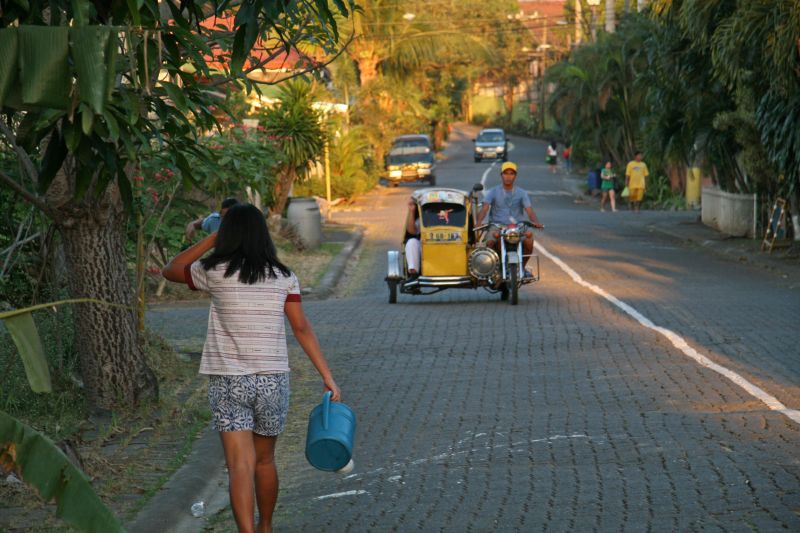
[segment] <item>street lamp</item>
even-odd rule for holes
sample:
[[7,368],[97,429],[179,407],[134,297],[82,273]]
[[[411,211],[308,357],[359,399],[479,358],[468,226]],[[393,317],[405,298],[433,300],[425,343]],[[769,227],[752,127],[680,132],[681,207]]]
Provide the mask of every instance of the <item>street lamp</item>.
[[592,41],[595,42],[597,41],[596,22],[596,7],[600,4],[600,0],[587,0],[587,4],[591,7],[592,14],[591,27]]

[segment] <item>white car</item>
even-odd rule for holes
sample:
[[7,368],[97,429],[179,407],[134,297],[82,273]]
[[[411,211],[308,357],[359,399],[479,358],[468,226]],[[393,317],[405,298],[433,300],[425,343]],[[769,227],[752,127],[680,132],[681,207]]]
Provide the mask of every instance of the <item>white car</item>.
[[473,139],[474,145],[474,160],[476,163],[486,159],[499,159],[506,162],[508,158],[508,139],[503,129],[497,128],[487,128],[481,130],[476,138]]

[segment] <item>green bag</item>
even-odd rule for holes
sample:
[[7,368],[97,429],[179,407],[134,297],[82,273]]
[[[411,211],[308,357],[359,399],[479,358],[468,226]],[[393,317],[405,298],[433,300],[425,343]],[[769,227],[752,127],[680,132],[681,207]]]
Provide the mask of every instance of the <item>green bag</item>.
[[621,191],[620,196],[624,198],[630,196],[630,192],[628,186],[624,186],[626,187]]

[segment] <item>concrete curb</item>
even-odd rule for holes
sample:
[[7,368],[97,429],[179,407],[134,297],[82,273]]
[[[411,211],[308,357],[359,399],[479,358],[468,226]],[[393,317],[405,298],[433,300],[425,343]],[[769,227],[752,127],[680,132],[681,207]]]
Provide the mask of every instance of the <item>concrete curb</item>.
[[227,481],[224,468],[225,463],[221,443],[217,432],[208,427],[195,442],[185,462],[139,512],[134,520],[125,526],[128,533],[149,533],[156,531],[175,533],[182,532],[195,532],[202,529],[204,518],[194,517],[191,513],[192,504],[201,500],[206,503],[205,516],[210,516],[221,509],[211,505]]
[[328,298],[332,293],[344,272],[345,266],[359,246],[362,241],[364,232],[363,228],[356,226],[350,238],[345,244],[343,248],[333,260],[317,286],[308,291],[306,295],[307,298],[316,300]]

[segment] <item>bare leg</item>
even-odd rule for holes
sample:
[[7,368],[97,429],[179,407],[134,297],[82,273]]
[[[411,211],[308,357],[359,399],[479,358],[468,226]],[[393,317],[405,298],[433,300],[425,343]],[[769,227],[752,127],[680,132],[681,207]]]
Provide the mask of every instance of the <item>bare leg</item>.
[[533,238],[528,239],[523,239],[523,255],[528,257],[523,257],[523,268],[526,267],[532,253],[534,246],[534,242]]
[[274,451],[277,437],[273,436],[269,437],[253,434],[256,457],[255,470],[255,490],[260,519],[256,530],[260,533],[272,533],[272,517],[278,495],[279,483],[277,470],[274,460]]
[[251,431],[220,432],[225,455],[226,462],[229,472],[229,490],[231,506],[239,533],[253,533],[255,525],[254,520],[254,475],[256,459],[256,454],[254,446],[253,435]]
[[607,200],[608,196],[608,192],[606,191],[601,191],[600,211],[605,211],[604,206]]
[[613,189],[607,192],[610,198],[610,203],[613,211],[615,212],[616,210],[615,192]]

